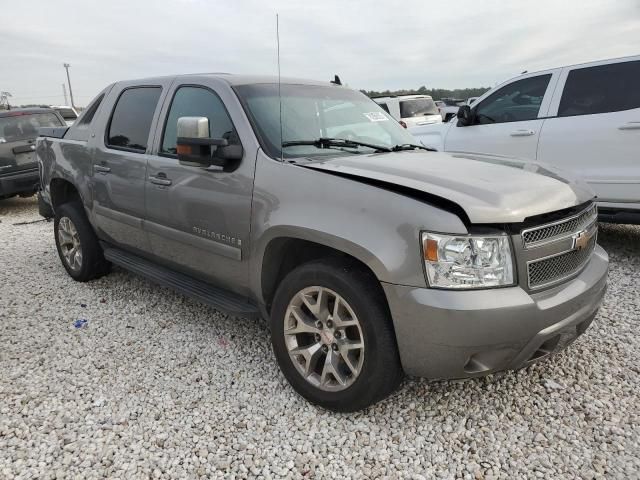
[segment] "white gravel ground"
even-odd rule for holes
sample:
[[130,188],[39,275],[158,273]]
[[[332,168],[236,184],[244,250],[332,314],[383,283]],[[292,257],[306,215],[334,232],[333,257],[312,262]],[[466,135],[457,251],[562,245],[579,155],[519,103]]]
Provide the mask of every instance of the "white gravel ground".
[[[55,251],[51,223],[39,221],[35,199],[13,199],[0,202],[0,478],[253,478],[505,478],[640,478],[640,313],[640,227],[602,225],[599,239],[611,256],[610,285],[603,308],[589,331],[563,354],[521,372],[462,382],[406,381],[395,396],[360,414],[334,414],[311,406],[296,395],[279,372],[272,355],[265,324],[229,318],[208,307],[118,269],[106,278],[86,284],[75,283],[64,272]],[[73,328],[77,319],[89,320],[85,328]]]

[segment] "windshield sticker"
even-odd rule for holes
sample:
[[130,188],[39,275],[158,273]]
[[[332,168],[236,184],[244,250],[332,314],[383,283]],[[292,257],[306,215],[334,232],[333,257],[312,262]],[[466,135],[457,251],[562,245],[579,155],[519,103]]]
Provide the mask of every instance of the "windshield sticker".
[[364,116],[369,119],[369,121],[373,122],[388,121],[389,119],[381,112],[369,112],[367,113],[363,113]]

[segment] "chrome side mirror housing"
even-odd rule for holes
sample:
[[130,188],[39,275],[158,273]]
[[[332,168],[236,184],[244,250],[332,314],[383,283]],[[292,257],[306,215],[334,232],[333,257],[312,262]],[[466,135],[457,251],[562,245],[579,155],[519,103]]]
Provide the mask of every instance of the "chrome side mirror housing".
[[211,166],[225,167],[232,167],[231,163],[241,160],[243,155],[242,144],[229,144],[228,138],[211,138],[209,121],[207,117],[180,117],[177,122],[177,133],[176,148],[179,162],[184,165],[207,168]]
[[179,117],[177,123],[177,138],[209,138],[209,121],[207,117]]

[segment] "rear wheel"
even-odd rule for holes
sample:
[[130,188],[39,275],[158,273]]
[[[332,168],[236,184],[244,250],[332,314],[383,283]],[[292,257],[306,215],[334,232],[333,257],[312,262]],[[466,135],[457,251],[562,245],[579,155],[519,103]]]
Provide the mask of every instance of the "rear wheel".
[[62,263],[68,273],[74,280],[84,282],[101,276],[109,272],[111,264],[104,259],[103,252],[93,229],[87,218],[82,205],[78,202],[70,202],[59,206],[55,211],[54,232],[57,250]]
[[402,373],[390,316],[379,283],[367,270],[356,264],[345,264],[337,260],[330,259],[302,265],[287,275],[277,290],[271,314],[271,331],[273,348],[280,367],[288,381],[298,393],[311,402],[335,411],[355,411],[366,407],[389,395],[401,381]]

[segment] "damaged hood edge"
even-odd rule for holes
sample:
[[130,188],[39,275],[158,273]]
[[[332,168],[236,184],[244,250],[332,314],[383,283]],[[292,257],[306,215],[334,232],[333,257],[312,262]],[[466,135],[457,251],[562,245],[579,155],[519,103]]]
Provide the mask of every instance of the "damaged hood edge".
[[474,224],[519,223],[530,217],[575,206],[595,198],[586,184],[571,180],[551,167],[511,158],[492,155],[458,154],[408,151],[396,153],[339,157],[306,163],[304,167],[354,178],[370,179],[383,184],[395,185],[414,190],[459,206],[466,214],[470,222]]

